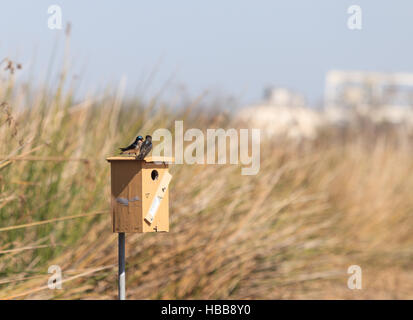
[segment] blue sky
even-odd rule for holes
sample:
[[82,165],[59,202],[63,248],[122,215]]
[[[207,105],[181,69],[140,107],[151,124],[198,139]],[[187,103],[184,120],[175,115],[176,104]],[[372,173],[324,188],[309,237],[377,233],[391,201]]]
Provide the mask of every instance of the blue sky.
[[[2,14],[0,21],[0,58],[7,57],[22,62],[25,68],[20,77],[30,76],[39,81],[44,78],[53,49],[57,45],[59,58],[63,47],[64,31],[50,30],[47,26],[48,15],[47,8],[55,3],[61,6],[64,24],[68,22],[72,24],[70,55],[70,70],[81,79],[79,91],[86,92],[118,83],[123,76],[127,79],[127,93],[152,95],[166,84],[171,95],[184,87],[187,93],[194,97],[209,89],[212,95],[235,96],[241,104],[251,103],[261,99],[263,89],[268,86],[284,86],[303,93],[314,104],[322,98],[325,73],[331,69],[413,72],[413,1],[360,0],[264,1],[223,0],[197,1],[182,0],[168,1],[121,1],[87,0],[83,1],[3,0],[0,6]],[[347,8],[355,3],[362,8],[363,30],[352,31],[347,28]],[[149,86],[143,86],[142,81],[149,78],[152,72],[156,72]],[[58,59],[53,65],[57,71],[59,66]]]

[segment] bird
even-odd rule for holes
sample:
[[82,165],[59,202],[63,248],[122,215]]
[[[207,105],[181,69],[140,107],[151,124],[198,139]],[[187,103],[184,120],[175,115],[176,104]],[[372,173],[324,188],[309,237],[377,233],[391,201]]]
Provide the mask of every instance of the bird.
[[152,149],[152,137],[149,135],[147,135],[141,146],[139,154],[137,157],[138,160],[144,160],[144,159],[149,153]]
[[143,137],[139,135],[132,144],[127,147],[121,148],[120,147],[121,153],[119,154],[133,154],[138,155],[140,151],[141,147],[143,143]]

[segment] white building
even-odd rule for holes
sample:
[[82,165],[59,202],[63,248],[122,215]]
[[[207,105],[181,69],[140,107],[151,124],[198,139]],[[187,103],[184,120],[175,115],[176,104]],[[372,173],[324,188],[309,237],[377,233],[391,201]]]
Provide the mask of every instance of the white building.
[[326,115],[329,120],[333,122],[343,122],[351,121],[352,117],[359,115],[368,116],[373,122],[388,122],[392,123],[413,122],[412,105],[413,107],[413,74],[405,73],[386,73],[372,72],[350,71],[340,71],[335,70],[327,72],[325,83],[325,93],[324,100]]
[[265,100],[260,103],[253,105],[241,110],[236,117],[236,122],[240,123],[249,127],[256,128],[260,128],[263,136],[271,137],[276,136],[283,136],[289,138],[300,140],[304,138],[312,139],[316,137],[318,128],[322,123],[322,118],[319,112],[306,107],[305,99],[302,95],[285,88],[270,89],[265,91],[264,96]]

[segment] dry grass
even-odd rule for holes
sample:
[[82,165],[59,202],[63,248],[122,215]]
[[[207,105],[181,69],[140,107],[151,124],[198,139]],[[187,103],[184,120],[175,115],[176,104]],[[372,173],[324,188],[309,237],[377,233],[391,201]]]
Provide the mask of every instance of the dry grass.
[[[127,296],[131,299],[216,298],[220,299],[287,298],[413,298],[411,273],[413,257],[413,216],[411,143],[408,137],[388,131],[355,130],[341,135],[333,130],[325,133],[317,141],[294,145],[285,141],[263,141],[261,151],[261,170],[257,176],[241,176],[238,166],[201,166],[177,165],[172,168],[173,180],[171,188],[171,232],[167,234],[131,234],[127,236]],[[173,111],[157,104],[156,98],[146,106],[137,101],[123,102],[120,92],[109,93],[103,97],[75,103],[70,90],[63,94],[60,86],[54,94],[42,92],[30,93],[26,87],[14,85],[13,74],[2,79],[0,90],[0,298],[59,299],[99,299],[116,298],[116,235],[112,234],[109,214],[97,214],[109,211],[109,167],[104,158],[115,153],[117,147],[130,141],[137,133],[146,134],[160,127],[173,128],[173,120],[184,120],[185,128],[229,127],[232,121],[225,113],[211,114],[203,112],[192,105],[181,111]],[[355,263],[363,268],[363,290],[354,292],[347,288],[347,268]],[[47,290],[48,267],[54,264],[61,266],[65,280],[62,290]]]

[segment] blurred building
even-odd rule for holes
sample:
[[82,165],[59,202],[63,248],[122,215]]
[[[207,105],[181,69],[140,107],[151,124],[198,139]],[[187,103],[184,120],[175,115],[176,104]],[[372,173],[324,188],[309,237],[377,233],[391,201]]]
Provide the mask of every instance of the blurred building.
[[392,73],[345,71],[333,71],[327,73],[325,83],[324,110],[316,110],[307,106],[304,96],[286,88],[271,88],[264,91],[264,100],[259,103],[249,106],[241,110],[235,120],[248,127],[260,128],[263,136],[271,137],[282,136],[298,140],[305,139],[312,139],[316,137],[321,127],[328,126],[346,126],[359,123],[360,118],[367,119],[374,124],[388,123],[397,125],[403,124],[409,131],[413,131],[413,74],[405,73]]
[[413,74],[407,73],[386,73],[372,72],[350,71],[339,71],[335,70],[327,72],[325,83],[325,109],[327,118],[334,122],[344,122],[351,121],[352,117],[359,115],[366,116],[375,122],[384,122],[399,123],[409,121],[413,122],[412,108],[413,104]]
[[276,136],[283,136],[289,138],[300,140],[304,138],[312,139],[316,137],[317,133],[317,129],[322,123],[319,112],[306,107],[306,102],[304,96],[291,90],[284,88],[271,88],[264,91],[264,99],[262,102],[246,107],[239,112],[236,118],[237,122],[249,127],[256,128],[260,128],[263,136],[271,137]]
[[306,103],[304,96],[298,93],[286,88],[267,88],[264,92],[264,103],[274,106],[295,107],[305,107]]

